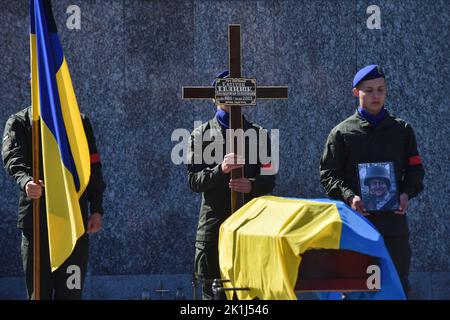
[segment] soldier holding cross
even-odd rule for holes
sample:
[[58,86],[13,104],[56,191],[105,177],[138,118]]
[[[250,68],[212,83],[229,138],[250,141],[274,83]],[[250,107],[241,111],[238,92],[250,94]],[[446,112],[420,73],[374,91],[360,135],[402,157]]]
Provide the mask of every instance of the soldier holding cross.
[[[249,163],[251,148],[246,147],[245,156],[241,156],[232,152],[227,153],[227,147],[225,142],[226,132],[229,128],[229,107],[219,104],[214,118],[203,124],[192,132],[189,144],[190,155],[188,169],[189,184],[192,191],[202,194],[201,206],[196,238],[195,253],[195,276],[204,281],[203,290],[203,299],[208,300],[213,299],[213,295],[210,280],[220,278],[218,247],[218,238],[220,226],[231,213],[231,196],[230,191],[235,191],[244,195],[244,202],[271,192],[275,185],[275,175],[261,175],[261,169],[263,165],[259,160],[255,163]],[[223,149],[224,157],[222,163],[206,163],[204,158],[200,163],[196,163],[194,150],[201,150],[203,155],[206,149],[214,143],[219,143]],[[257,144],[259,149],[261,135],[265,140],[270,151],[270,144],[266,130],[242,117],[244,134],[250,130],[255,130],[258,141],[249,141]],[[231,179],[231,170],[244,168],[244,177],[236,179]],[[213,132],[215,140],[204,138],[209,132]],[[219,74],[220,78],[228,76],[228,71]],[[200,144],[200,148],[196,149],[196,144]]]
[[[242,116],[241,107],[256,104],[256,99],[286,99],[288,94],[288,87],[256,87],[256,79],[244,79],[241,74],[241,48],[240,25],[228,25],[228,60],[229,70],[220,73],[211,87],[183,87],[183,99],[213,99],[218,108],[215,117],[192,132],[189,145],[190,151],[188,170],[190,188],[195,192],[202,193],[202,202],[196,240],[195,269],[195,276],[205,281],[203,287],[203,299],[213,299],[211,280],[220,278],[218,243],[219,228],[228,216],[240,208],[246,202],[254,198],[271,192],[275,184],[275,175],[269,173],[272,163],[265,161],[261,161],[261,153],[270,156],[270,142],[266,130],[259,126],[250,122]],[[215,144],[214,150],[225,151],[223,160],[215,156],[213,161],[204,161],[205,150],[211,150],[211,143]],[[253,138],[243,140],[254,130]],[[265,146],[266,152],[260,152]],[[208,137],[212,134],[215,138]],[[222,146],[217,148],[217,143]],[[262,170],[268,167],[268,171]]]

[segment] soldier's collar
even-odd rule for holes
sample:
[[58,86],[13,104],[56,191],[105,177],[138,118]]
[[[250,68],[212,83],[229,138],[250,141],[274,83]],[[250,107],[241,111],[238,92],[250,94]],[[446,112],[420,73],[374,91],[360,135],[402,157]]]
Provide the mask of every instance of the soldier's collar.
[[376,125],[375,125],[371,123],[366,119],[359,114],[358,110],[355,110],[354,116],[359,120],[361,121],[361,127],[366,128],[376,128],[383,127],[386,125],[390,125],[392,122],[392,117],[389,113],[388,110],[385,110],[385,115],[382,121]]
[[361,127],[366,128],[371,128],[375,126],[373,125],[363,117],[359,114],[358,110],[355,110],[355,112],[353,116],[359,120],[360,122]]
[[383,106],[377,115],[374,115],[369,112],[365,109],[363,107],[359,106],[357,109],[357,111],[360,115],[362,117],[372,124],[374,125],[378,125],[384,119],[386,112],[386,110],[384,106]]
[[[222,127],[215,116],[212,120],[211,118],[211,127],[215,129],[224,130],[226,129]],[[251,127],[251,125],[244,116],[242,116],[243,120],[243,129],[246,130]]]

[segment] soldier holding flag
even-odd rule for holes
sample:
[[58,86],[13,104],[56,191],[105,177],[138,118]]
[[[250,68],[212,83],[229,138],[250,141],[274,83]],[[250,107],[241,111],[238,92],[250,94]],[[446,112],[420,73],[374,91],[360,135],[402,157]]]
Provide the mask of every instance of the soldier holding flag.
[[[84,227],[87,232],[80,237],[71,255],[59,268],[52,272],[50,264],[45,199],[42,163],[41,167],[41,175],[39,184],[34,183],[31,170],[31,144],[32,140],[31,129],[31,108],[29,107],[9,117],[5,128],[2,149],[3,163],[8,174],[14,178],[20,190],[18,227],[22,232],[21,254],[26,281],[28,297],[33,299],[33,222],[32,203],[33,199],[39,199],[41,205],[40,216],[40,225],[41,245],[40,249],[41,299],[81,299],[82,292],[88,259],[88,247],[89,241],[87,233],[93,233],[101,230],[103,211],[102,201],[105,184],[102,177],[101,165],[91,124],[88,118],[82,114],[83,123],[89,145],[91,157],[91,178],[86,190],[80,199],[80,205]],[[67,282],[70,276],[79,274],[80,278]],[[90,208],[91,216],[87,215]]]
[[[80,114],[67,63],[63,54],[49,0],[30,0],[30,44],[31,86],[32,106],[10,117],[7,122],[3,139],[2,152],[3,163],[7,172],[15,179],[20,188],[19,219],[18,227],[22,230],[22,256],[29,298],[37,299],[80,299],[87,265],[88,241],[86,233],[98,231],[101,227],[102,205],[102,198],[105,186],[102,178],[100,159],[97,150],[92,128],[87,118]],[[91,216],[88,220],[88,201],[90,205]],[[69,281],[72,274],[75,278]]]

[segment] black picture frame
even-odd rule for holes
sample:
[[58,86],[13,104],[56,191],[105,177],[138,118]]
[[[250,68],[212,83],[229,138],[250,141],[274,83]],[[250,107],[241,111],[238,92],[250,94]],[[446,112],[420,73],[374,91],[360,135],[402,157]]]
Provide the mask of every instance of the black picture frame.
[[399,196],[399,190],[395,175],[395,168],[393,162],[372,162],[368,163],[357,163],[357,170],[361,199],[363,200],[366,211],[370,213],[383,212],[391,212],[399,210],[400,205]]

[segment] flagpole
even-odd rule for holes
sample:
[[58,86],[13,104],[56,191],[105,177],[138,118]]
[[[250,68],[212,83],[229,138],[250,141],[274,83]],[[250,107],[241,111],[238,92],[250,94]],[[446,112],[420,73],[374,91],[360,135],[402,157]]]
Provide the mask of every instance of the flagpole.
[[[32,37],[30,37],[30,61],[31,75],[30,79],[32,112],[32,163],[33,181],[35,184],[39,184],[40,172],[40,129],[40,114],[39,93],[37,65],[37,59],[36,44]],[[40,204],[41,198],[37,199],[33,199],[33,293],[33,300],[41,300],[41,274],[40,270],[41,262],[41,256],[40,209]]]
[[[30,19],[31,23],[30,28],[30,80],[31,94],[32,116],[32,163],[33,181],[35,184],[39,184],[40,172],[40,147],[40,132],[39,128],[40,122],[40,114],[39,91],[38,79],[37,58],[37,50],[35,30],[34,1],[30,1]],[[41,300],[41,255],[40,210],[40,198],[38,199],[33,199],[33,298],[35,300]]]
[[[40,265],[40,220],[40,199],[33,199],[33,257],[34,261],[33,266],[33,276],[34,300],[40,300],[41,296]],[[40,143],[39,134],[39,120],[33,120],[32,125],[32,145],[33,167],[33,182],[39,185],[39,141]]]

